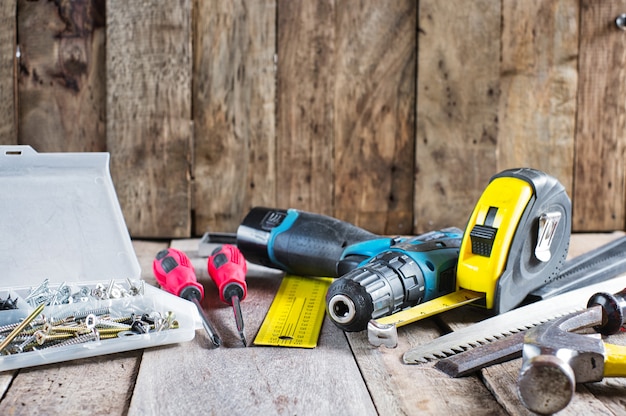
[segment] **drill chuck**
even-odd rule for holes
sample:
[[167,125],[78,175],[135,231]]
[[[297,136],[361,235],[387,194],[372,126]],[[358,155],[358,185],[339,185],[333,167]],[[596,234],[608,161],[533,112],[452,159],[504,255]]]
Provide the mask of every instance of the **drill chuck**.
[[399,242],[378,254],[333,282],[330,286],[326,296],[327,310],[332,321],[344,331],[353,332],[364,330],[370,320],[390,315],[404,309],[452,292],[456,286],[456,270],[462,233],[458,228],[452,227],[434,231]]
[[353,270],[331,284],[327,293],[327,307],[330,317],[336,325],[345,331],[352,332],[364,330],[369,320],[389,315],[408,306],[422,302],[425,292],[425,285],[424,276],[418,264],[407,255],[392,251],[388,251],[377,256],[364,266]]

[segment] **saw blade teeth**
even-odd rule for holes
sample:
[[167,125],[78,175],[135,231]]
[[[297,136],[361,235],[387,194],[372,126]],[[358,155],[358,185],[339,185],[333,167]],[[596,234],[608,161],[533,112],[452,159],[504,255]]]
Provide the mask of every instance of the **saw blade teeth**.
[[612,293],[623,289],[626,284],[626,274],[618,277],[559,295],[547,300],[542,300],[539,307],[539,303],[527,305],[461,328],[435,339],[429,343],[417,346],[404,353],[403,359],[406,364],[419,363],[444,358],[448,355],[455,355],[454,351],[460,352],[464,349],[475,348],[501,338],[524,331],[549,321],[586,308],[586,304],[590,296],[599,291]]
[[454,352],[454,354],[462,353],[462,352],[466,351],[472,347],[469,345],[458,345],[460,346],[456,346],[449,349]]

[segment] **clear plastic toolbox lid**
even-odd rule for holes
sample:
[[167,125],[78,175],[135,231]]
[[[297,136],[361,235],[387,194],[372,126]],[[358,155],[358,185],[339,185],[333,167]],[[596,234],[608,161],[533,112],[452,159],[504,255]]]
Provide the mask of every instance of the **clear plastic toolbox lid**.
[[0,286],[33,286],[48,278],[51,282],[106,281],[113,279],[140,278],[140,267],[129,236],[109,171],[109,153],[39,153],[29,146],[0,146],[0,253],[0,261],[3,265]]
[[[29,313],[30,307],[22,297],[46,280],[52,285],[62,285],[87,287],[91,284],[140,279],[141,271],[121,210],[109,171],[109,153],[38,153],[29,146],[0,146],[0,260],[2,267],[0,278],[0,295],[20,298],[18,310],[0,310],[0,320],[3,325],[21,320]],[[150,285],[146,285],[140,296],[135,296],[47,306],[45,311],[53,315],[104,307],[116,313],[137,314],[156,312],[176,320],[175,329],[155,330],[135,335],[75,344],[54,348],[37,348],[27,352],[0,355],[0,371],[33,366],[193,340],[197,324],[197,311],[192,303]]]

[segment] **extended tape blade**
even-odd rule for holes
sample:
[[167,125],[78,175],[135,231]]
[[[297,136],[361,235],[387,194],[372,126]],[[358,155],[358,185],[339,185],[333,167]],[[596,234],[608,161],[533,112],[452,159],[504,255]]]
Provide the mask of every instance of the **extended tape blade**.
[[328,278],[303,277],[291,275],[285,275],[283,280],[254,341],[256,345],[308,348],[316,347],[325,314],[325,295],[328,288],[334,279]]
[[426,344],[413,348],[404,354],[403,359],[406,364],[418,364],[447,357],[524,330],[570,313],[585,309],[589,298],[597,292],[607,292],[612,293],[622,290],[626,285],[626,274],[618,277],[528,305],[513,310],[481,321],[440,337]]
[[384,317],[375,320],[382,325],[394,325],[398,327],[412,323],[463,305],[484,297],[483,293],[476,292],[462,289],[458,291],[439,297],[427,302],[419,304],[413,307],[405,309],[394,314]]
[[372,320],[368,324],[367,329],[369,342],[375,346],[385,345],[386,347],[393,348],[397,346],[397,327],[409,324],[467,304],[485,296],[481,293],[463,289],[431,300],[403,310],[391,315]]

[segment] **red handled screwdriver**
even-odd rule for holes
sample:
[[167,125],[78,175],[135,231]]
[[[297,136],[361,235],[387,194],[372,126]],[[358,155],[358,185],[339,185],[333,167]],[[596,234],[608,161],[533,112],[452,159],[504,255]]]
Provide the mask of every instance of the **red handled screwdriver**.
[[176,249],[170,248],[158,252],[153,263],[153,270],[156,280],[163,289],[170,293],[190,301],[195,304],[201,317],[204,329],[215,347],[220,346],[221,340],[210,323],[200,303],[204,296],[204,289],[202,285],[198,283],[194,268],[186,254]]
[[208,271],[210,276],[218,288],[220,299],[227,304],[232,305],[235,317],[237,329],[244,346],[247,346],[244,330],[244,325],[240,305],[240,301],[246,298],[247,288],[245,278],[247,271],[247,266],[244,258],[239,249],[233,245],[225,244],[216,248],[208,259]]

